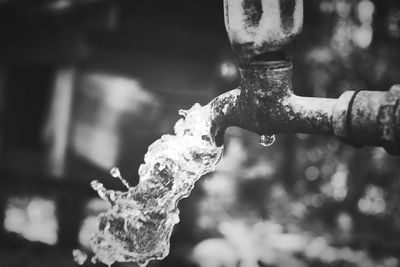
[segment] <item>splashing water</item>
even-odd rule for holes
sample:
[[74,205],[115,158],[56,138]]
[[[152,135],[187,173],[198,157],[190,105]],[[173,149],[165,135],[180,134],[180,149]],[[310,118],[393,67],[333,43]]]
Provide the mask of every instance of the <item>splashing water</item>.
[[99,181],[92,181],[91,185],[93,189],[97,191],[100,197],[109,202],[112,206],[110,210],[98,216],[98,228],[91,240],[91,246],[95,254],[91,261],[98,260],[108,265],[118,261],[122,262],[133,261],[144,267],[150,260],[165,258],[169,252],[170,238],[174,225],[179,222],[179,212],[177,205],[179,200],[188,196],[194,186],[195,181],[205,174],[214,171],[217,164],[221,157],[223,148],[217,147],[211,135],[210,104],[203,107],[196,103],[189,111],[182,110],[178,113],[184,117],[175,124],[175,135],[164,135],[149,147],[144,159],[144,163],[139,168],[140,181],[136,187],[131,187],[122,177],[117,168],[113,168],[110,172],[112,176],[121,180],[129,190],[125,192],[107,190]]
[[273,144],[276,140],[276,139],[275,135],[262,135],[260,138],[260,144],[263,146],[269,147],[269,146],[273,145]]
[[83,265],[84,263],[87,259],[87,254],[84,252],[78,249],[74,249],[72,252],[73,257],[75,262],[80,265]]

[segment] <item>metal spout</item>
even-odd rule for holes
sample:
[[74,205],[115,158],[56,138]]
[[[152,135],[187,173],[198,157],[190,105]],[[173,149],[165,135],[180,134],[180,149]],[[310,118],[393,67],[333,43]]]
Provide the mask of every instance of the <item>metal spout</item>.
[[301,31],[303,20],[303,0],[224,0],[225,14],[225,24],[232,48],[240,63],[241,86],[216,98],[210,103],[212,110],[213,131],[214,137],[218,145],[222,145],[224,132],[229,126],[236,126],[252,131],[261,135],[270,135],[280,133],[303,133],[335,136],[340,140],[356,147],[369,146],[382,146],[391,154],[400,155],[400,85],[394,86],[387,92],[369,91],[348,91],[344,93],[337,99],[309,97],[303,97],[295,95],[292,89],[292,64],[289,59],[290,49],[294,39]]
[[295,95],[292,89],[292,65],[289,61],[256,63],[240,68],[241,80],[241,86],[216,98],[210,103],[213,111],[212,117],[215,140],[220,146],[223,142],[223,136],[226,129],[231,126],[236,126],[256,133],[260,135],[269,135],[281,133],[301,133],[336,136],[340,140],[357,147],[366,146],[382,146],[391,154],[400,155],[400,86],[394,86],[387,92],[365,91],[348,91],[342,94],[338,99],[328,98],[304,97]]

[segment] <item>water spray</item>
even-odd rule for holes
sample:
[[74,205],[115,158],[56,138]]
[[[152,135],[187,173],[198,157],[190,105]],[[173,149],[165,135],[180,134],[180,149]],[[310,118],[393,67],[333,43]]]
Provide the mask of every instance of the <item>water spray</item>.
[[[291,47],[295,38],[301,31],[303,19],[303,0],[224,0],[225,22],[233,50],[239,61],[241,81],[240,87],[217,97],[206,106],[194,105],[190,110],[178,112],[183,116],[174,126],[175,135],[165,135],[151,145],[138,172],[140,177],[138,185],[132,188],[124,179],[117,168],[113,168],[109,174],[120,181],[127,187],[127,191],[108,190],[99,181],[93,181],[91,185],[105,201],[110,202],[111,208],[98,216],[97,232],[91,237],[91,246],[95,255],[91,259],[110,265],[116,261],[123,262],[133,261],[144,267],[151,260],[162,259],[168,255],[171,235],[174,225],[179,222],[178,202],[189,195],[196,181],[206,173],[213,172],[222,155],[224,132],[229,126],[237,126],[255,132],[261,136],[261,145],[270,146],[275,140],[274,133],[301,133],[330,135],[357,147],[367,145],[384,147],[389,153],[400,155],[400,86],[393,86],[388,92],[362,91],[347,91],[337,99],[306,97],[301,97],[294,94],[292,88],[292,64],[290,60]],[[73,251],[74,256],[81,265],[86,260],[87,255],[78,251]]]

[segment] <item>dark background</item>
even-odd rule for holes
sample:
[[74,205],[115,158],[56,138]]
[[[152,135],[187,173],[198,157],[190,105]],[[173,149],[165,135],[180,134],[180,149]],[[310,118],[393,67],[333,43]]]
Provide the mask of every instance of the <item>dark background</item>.
[[[222,0],[145,0],[1,0],[0,8],[0,266],[75,266],[70,251],[80,247],[90,253],[87,243],[97,213],[107,208],[89,187],[90,180],[99,179],[109,188],[122,189],[121,185],[108,176],[108,169],[117,165],[132,185],[137,183],[137,170],[149,145],[162,134],[171,133],[180,108],[188,108],[196,102],[205,104],[219,94],[232,89],[238,84],[237,67],[224,29]],[[279,135],[275,144],[269,148],[261,147],[255,134],[234,128],[227,133],[225,156],[216,173],[202,179],[189,198],[181,202],[181,222],[175,227],[169,256],[164,261],[152,262],[150,266],[400,266],[400,159],[389,155],[380,148],[354,149],[332,138],[299,134]],[[304,30],[297,42],[294,61],[294,89],[301,96],[338,97],[343,91],[357,89],[386,90],[400,81],[400,1],[336,0],[328,1],[306,0]],[[132,263],[114,266],[136,266]]]

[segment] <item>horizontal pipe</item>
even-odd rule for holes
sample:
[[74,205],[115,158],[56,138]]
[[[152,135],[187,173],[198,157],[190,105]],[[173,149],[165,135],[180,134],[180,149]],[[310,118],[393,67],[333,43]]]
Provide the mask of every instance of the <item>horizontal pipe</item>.
[[292,66],[290,62],[270,62],[242,67],[240,71],[242,79],[240,88],[235,89],[217,97],[210,103],[212,110],[213,131],[218,144],[222,144],[225,129],[231,126],[237,126],[261,135],[270,135],[278,133],[301,133],[336,136],[340,140],[357,147],[366,146],[382,146],[392,154],[400,154],[400,86],[394,86],[389,92],[367,91],[356,92],[352,91],[344,92],[338,99],[296,96],[292,90]]
[[291,132],[312,134],[329,135],[333,135],[333,124],[332,126],[333,108],[336,103],[337,103],[337,99],[328,98],[306,97],[297,96],[293,94],[289,99],[290,103],[288,105],[292,111],[288,114],[290,122],[284,132]]
[[244,123],[243,127],[249,128],[261,135],[265,134],[286,133],[291,132],[315,134],[326,135],[333,135],[332,116],[333,118],[333,108],[336,103],[336,99],[309,97],[302,97],[294,94],[292,88],[292,63],[288,61],[272,62],[255,64],[241,68],[241,74],[242,80],[241,87],[243,92],[241,98],[242,106],[248,106],[240,110],[248,110],[242,113],[247,115],[247,119],[241,119]]

